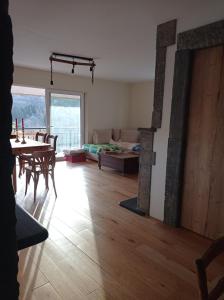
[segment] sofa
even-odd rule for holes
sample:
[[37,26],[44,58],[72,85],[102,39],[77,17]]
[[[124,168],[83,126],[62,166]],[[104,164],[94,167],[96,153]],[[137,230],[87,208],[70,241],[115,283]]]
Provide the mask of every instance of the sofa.
[[112,129],[96,129],[93,131],[92,142],[91,144],[83,144],[83,148],[86,152],[86,157],[93,160],[98,160],[98,156],[99,152],[104,151],[126,152],[131,151],[140,151],[139,138],[139,133],[137,129],[128,129],[130,128],[124,129],[114,128]]

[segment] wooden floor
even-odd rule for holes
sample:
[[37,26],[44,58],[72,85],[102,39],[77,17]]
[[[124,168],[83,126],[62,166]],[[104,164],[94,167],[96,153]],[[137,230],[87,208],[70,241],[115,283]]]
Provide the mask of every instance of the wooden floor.
[[[197,282],[195,272],[194,261],[206,248],[211,242],[183,229],[172,229],[155,220],[139,216],[119,206],[119,201],[136,195],[137,189],[137,177],[124,177],[112,170],[106,169],[99,171],[96,164],[92,162],[77,164],[58,162],[56,168],[56,181],[58,196],[56,202],[52,186],[49,192],[45,193],[43,182],[39,183],[36,203],[33,203],[33,186],[29,187],[27,195],[24,199],[25,176],[18,183],[17,202],[27,209],[37,219],[48,228],[50,236],[46,242],[34,247],[20,252],[20,266],[19,279],[21,286],[21,300],[53,300],[66,299],[77,300],[81,299],[96,300],[170,299],[197,299]],[[224,265],[222,261],[218,261],[210,271],[208,279],[212,280],[221,273]]]

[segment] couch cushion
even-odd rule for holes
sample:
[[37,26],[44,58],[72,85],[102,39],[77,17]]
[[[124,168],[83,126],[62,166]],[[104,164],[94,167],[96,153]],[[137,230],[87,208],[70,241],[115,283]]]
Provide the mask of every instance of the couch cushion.
[[139,146],[139,143],[134,143],[119,141],[114,141],[112,138],[110,141],[110,144],[112,144],[116,145],[122,149],[122,150],[127,151],[127,150],[129,151],[133,151],[133,149],[137,146]]
[[100,129],[98,130],[94,130],[93,133],[93,144],[105,144],[109,143],[111,138],[112,138],[112,129]]
[[139,133],[137,129],[121,129],[121,140],[122,142],[137,143],[139,142]]
[[72,155],[70,156],[74,155],[75,156],[82,153],[85,153],[85,150],[83,149],[66,149],[62,151],[64,152],[63,153],[66,155]]
[[112,133],[112,137],[114,141],[119,141],[120,140],[121,130],[122,129],[114,128]]

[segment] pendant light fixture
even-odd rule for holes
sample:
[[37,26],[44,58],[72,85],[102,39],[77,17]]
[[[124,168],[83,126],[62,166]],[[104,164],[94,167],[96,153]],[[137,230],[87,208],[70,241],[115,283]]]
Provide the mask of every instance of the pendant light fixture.
[[51,68],[51,79],[50,84],[53,85],[54,84],[53,81],[53,64],[52,60],[50,60]]
[[49,58],[50,62],[50,66],[51,74],[50,84],[52,85],[54,84],[53,79],[53,62],[56,62],[66,64],[70,64],[72,65],[72,69],[71,73],[74,74],[75,66],[77,65],[82,66],[86,67],[84,66],[90,67],[91,77],[92,85],[94,82],[94,73],[96,64],[95,63],[93,58],[78,56],[74,55],[70,55],[66,54],[58,53],[53,52]]
[[74,74],[74,66],[75,68],[74,61],[74,57],[73,59],[73,64],[71,73]]

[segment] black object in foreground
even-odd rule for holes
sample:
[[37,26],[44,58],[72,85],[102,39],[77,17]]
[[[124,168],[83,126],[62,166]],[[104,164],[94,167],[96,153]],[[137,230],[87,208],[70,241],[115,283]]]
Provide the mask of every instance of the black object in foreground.
[[129,210],[142,216],[146,215],[145,214],[144,212],[137,207],[137,197],[133,198],[131,198],[120,202],[120,206],[121,206]]
[[27,212],[22,208],[18,205],[16,203],[16,216],[17,220],[16,229],[17,238],[18,250],[20,250],[37,244],[42,242],[48,238],[48,231],[38,222]]

